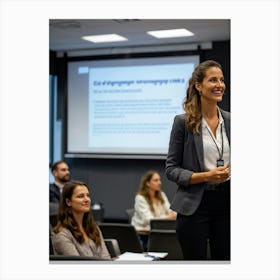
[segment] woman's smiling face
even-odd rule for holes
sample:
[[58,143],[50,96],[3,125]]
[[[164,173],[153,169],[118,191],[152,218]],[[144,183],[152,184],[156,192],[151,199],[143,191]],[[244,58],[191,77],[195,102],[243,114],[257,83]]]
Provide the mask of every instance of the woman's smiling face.
[[91,204],[91,200],[89,192],[87,187],[83,185],[78,185],[74,190],[72,195],[71,200],[67,199],[67,205],[71,207],[73,212],[80,213],[85,213],[90,211]]
[[196,88],[201,94],[201,100],[203,103],[203,100],[213,102],[218,102],[222,101],[222,98],[226,87],[224,81],[224,77],[221,69],[217,67],[210,67],[210,68],[206,70],[204,79],[201,83],[197,83],[195,84]]

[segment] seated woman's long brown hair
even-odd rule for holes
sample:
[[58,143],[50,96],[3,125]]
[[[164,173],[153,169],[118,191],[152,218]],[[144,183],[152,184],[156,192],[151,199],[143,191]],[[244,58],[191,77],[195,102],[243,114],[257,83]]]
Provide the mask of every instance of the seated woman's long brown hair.
[[[66,202],[67,200],[71,200],[74,191],[77,186],[85,186],[89,191],[89,187],[85,183],[78,181],[70,181],[64,185],[60,202],[58,213],[58,222],[53,231],[57,233],[62,229],[60,228],[65,228],[69,230],[79,243],[84,243],[84,238],[82,232],[81,232],[77,223],[73,215],[71,207],[68,206]],[[101,246],[101,239],[99,230],[93,218],[91,210],[85,214],[84,212],[82,224],[85,231],[89,238],[92,239],[97,246]]]

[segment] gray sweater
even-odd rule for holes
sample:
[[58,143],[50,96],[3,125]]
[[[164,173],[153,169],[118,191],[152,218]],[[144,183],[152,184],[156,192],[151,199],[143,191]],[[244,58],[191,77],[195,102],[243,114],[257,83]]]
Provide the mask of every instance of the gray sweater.
[[101,246],[97,247],[94,242],[91,238],[89,246],[86,242],[80,244],[68,229],[62,228],[60,232],[56,234],[56,233],[52,232],[52,242],[55,255],[82,256],[91,256],[96,258],[105,259],[110,259],[110,255],[107,249],[101,232],[100,231],[101,237]]

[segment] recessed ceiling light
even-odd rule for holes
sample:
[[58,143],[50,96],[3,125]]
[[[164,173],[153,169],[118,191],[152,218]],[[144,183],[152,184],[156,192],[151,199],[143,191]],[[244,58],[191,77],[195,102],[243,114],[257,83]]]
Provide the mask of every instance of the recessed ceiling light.
[[82,39],[96,43],[108,42],[125,41],[128,39],[126,38],[116,34],[106,34],[104,35],[97,35],[87,36],[83,36]]
[[195,34],[186,29],[171,29],[169,30],[165,30],[149,31],[147,32],[148,34],[157,38],[161,38],[184,37],[192,36]]

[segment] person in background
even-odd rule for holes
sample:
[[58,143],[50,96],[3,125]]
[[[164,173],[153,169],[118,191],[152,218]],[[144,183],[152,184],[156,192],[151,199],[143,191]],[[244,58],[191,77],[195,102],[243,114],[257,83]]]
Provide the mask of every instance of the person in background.
[[136,195],[134,209],[135,211],[131,221],[131,224],[135,227],[137,231],[146,231],[150,230],[150,220],[154,218],[172,219],[176,219],[176,213],[169,208],[170,204],[167,197],[163,191],[161,191],[161,177],[157,171],[151,170],[142,176],[139,189]]
[[54,179],[54,183],[50,184],[49,187],[49,202],[58,203],[60,202],[60,199],[63,188],[66,182],[70,181],[70,173],[68,164],[64,161],[57,161],[52,165],[51,169]]
[[168,179],[176,183],[178,187],[170,207],[177,212],[176,227],[177,235],[185,260],[207,260],[207,240],[210,241],[211,260],[230,260],[230,141],[230,113],[220,109],[216,104],[222,100],[226,88],[221,65],[214,60],[207,60],[198,65],[195,69],[189,81],[186,99],[184,103],[185,114],[175,116],[170,138],[169,149],[166,164],[166,174]]
[[59,205],[58,218],[58,223],[54,228],[51,236],[55,256],[56,255],[79,256],[91,256],[100,259],[110,259],[110,255],[107,249],[101,232],[98,226],[94,221],[91,210],[91,200],[88,186],[85,183],[77,181],[68,181],[63,188],[61,200]]

